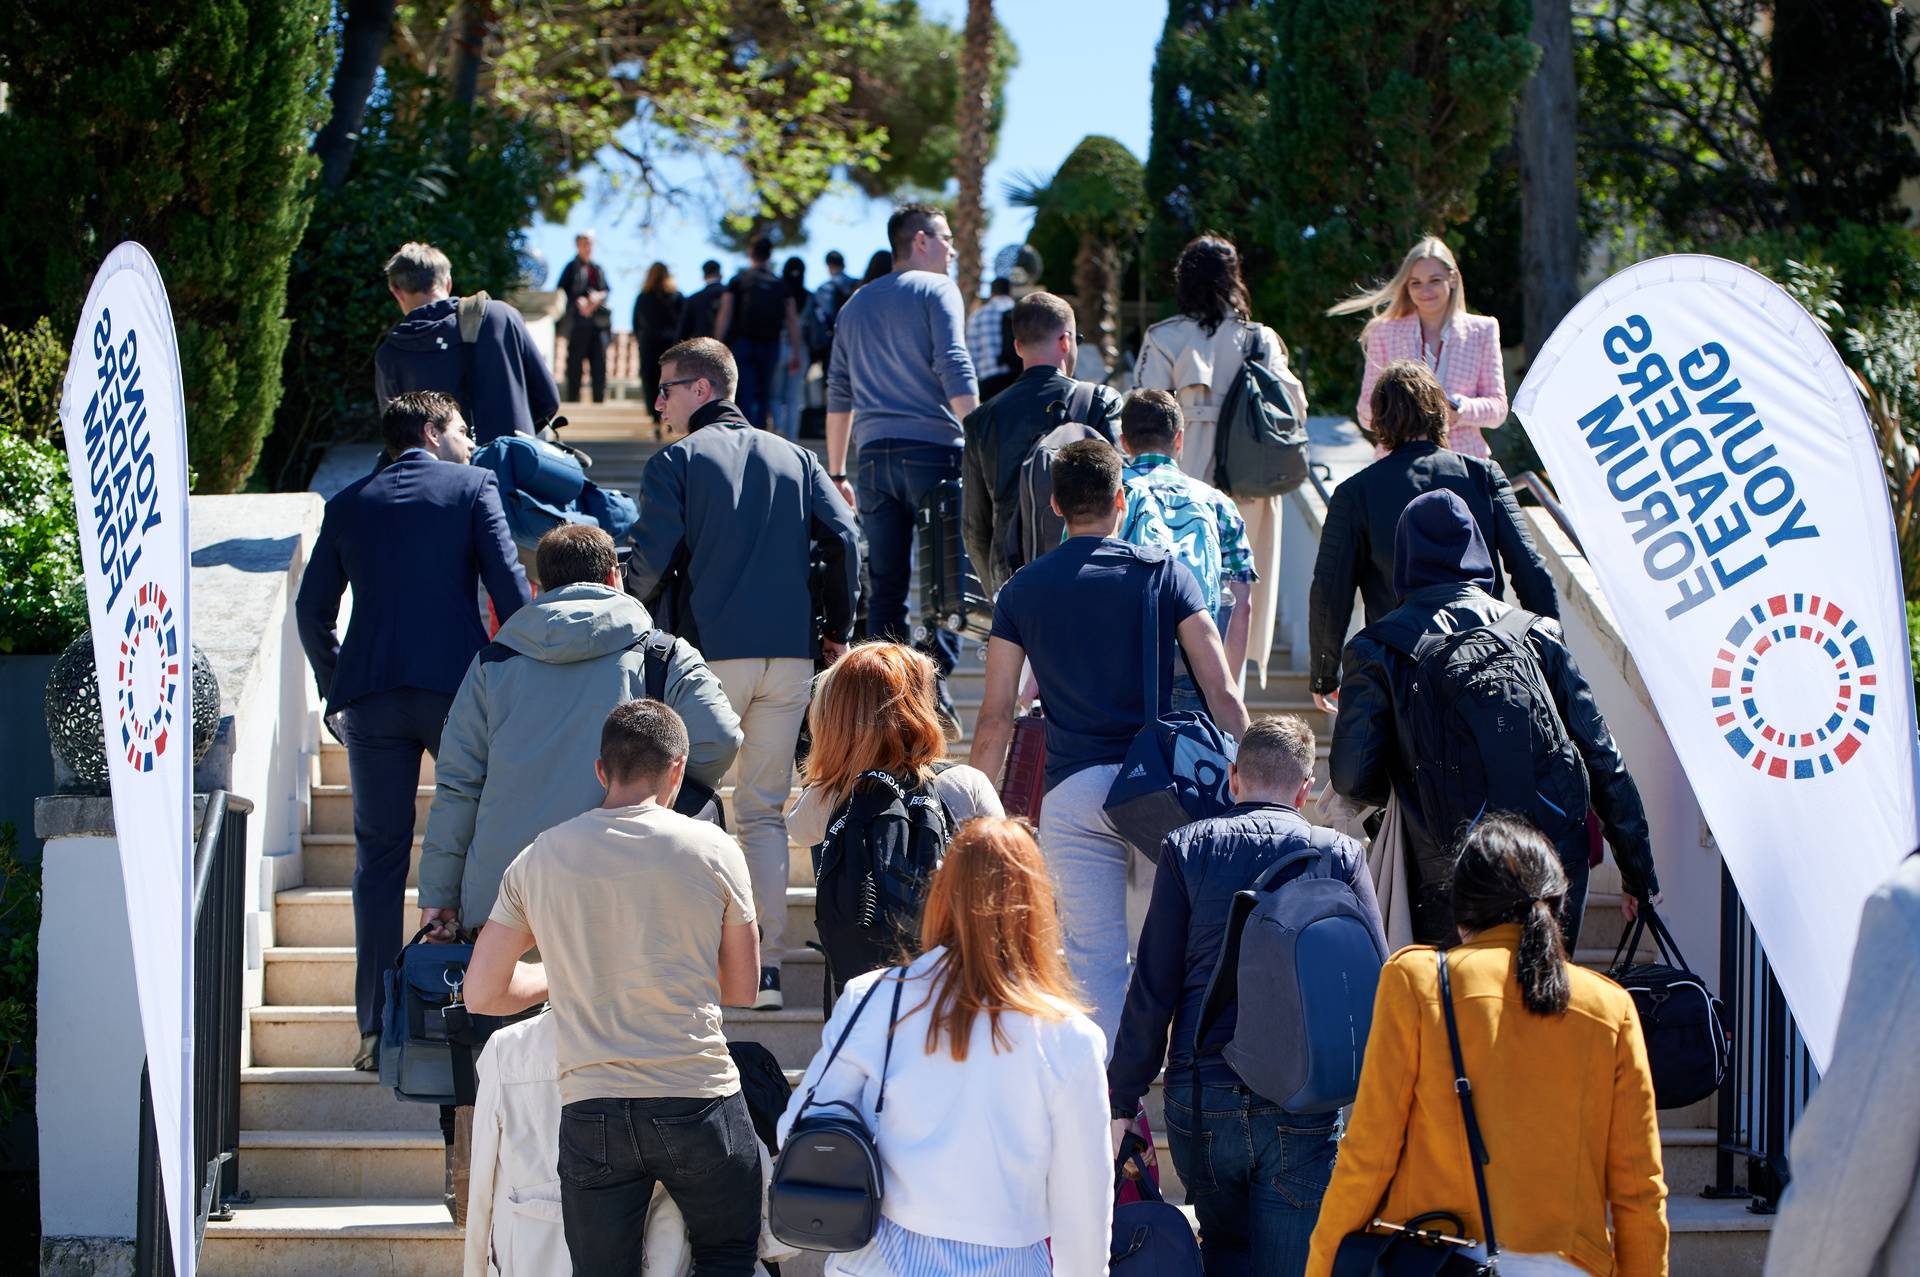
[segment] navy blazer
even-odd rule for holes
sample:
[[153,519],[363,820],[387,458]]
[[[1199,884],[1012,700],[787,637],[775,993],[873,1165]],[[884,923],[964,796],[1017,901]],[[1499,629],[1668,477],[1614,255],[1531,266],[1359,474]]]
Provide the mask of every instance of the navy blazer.
[[[322,527],[307,565],[295,605],[300,637],[330,712],[368,695],[401,687],[456,693],[475,654],[489,641],[478,603],[478,584],[483,580],[501,623],[531,598],[505,518],[495,476],[486,469],[443,462],[416,448],[379,471],[353,483],[327,502]],[[344,643],[335,633],[341,596],[349,584],[353,590],[352,614]]]

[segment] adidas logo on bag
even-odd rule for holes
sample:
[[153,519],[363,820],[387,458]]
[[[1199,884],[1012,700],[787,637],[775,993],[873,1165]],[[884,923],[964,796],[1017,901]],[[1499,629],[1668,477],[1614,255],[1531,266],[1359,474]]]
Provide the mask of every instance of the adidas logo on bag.
[[1146,776],[1146,770],[1143,764],[1136,764],[1132,771],[1128,774],[1127,779],[1131,780],[1140,778]]

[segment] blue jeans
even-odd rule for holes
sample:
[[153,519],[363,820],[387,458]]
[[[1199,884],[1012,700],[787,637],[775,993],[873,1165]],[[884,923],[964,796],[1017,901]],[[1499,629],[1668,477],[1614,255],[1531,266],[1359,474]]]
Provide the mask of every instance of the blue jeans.
[[591,1099],[566,1104],[561,1111],[558,1157],[563,1227],[575,1274],[637,1273],[648,1211],[656,1182],[663,1186],[681,1212],[687,1230],[693,1277],[750,1277],[757,1264],[761,1202],[758,1144],[744,1098],[739,1092],[723,1098]]
[[780,351],[779,338],[761,339],[738,337],[729,342],[738,370],[739,379],[734,401],[749,423],[758,427],[767,427],[776,367]]
[[[855,483],[857,508],[866,540],[870,579],[869,636],[911,642],[906,622],[917,511],[926,494],[942,481],[961,477],[962,448],[911,440],[882,438],[860,445]],[[958,636],[936,629],[934,638],[951,662],[959,656]]]
[[1337,1114],[1290,1115],[1241,1087],[1202,1086],[1198,1122],[1190,1106],[1192,1087],[1184,1081],[1169,1086],[1165,1096],[1166,1121],[1171,1155],[1199,1221],[1204,1269],[1207,1277],[1290,1277],[1304,1272],[1321,1202],[1331,1177],[1337,1144]]
[[804,404],[805,386],[809,363],[807,351],[801,351],[801,367],[797,370],[790,369],[792,350],[784,332],[777,344],[777,357],[773,367],[769,399],[770,431],[790,441],[797,438],[800,414]]

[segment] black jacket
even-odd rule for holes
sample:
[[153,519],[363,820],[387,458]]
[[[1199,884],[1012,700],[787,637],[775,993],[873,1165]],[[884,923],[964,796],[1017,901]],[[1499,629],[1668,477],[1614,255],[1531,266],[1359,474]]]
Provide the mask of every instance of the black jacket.
[[713,337],[721,297],[726,293],[726,286],[716,279],[684,299],[675,341],[682,341],[695,337]]
[[649,458],[643,472],[627,574],[628,589],[645,602],[671,571],[683,573],[672,628],[711,661],[741,658],[812,658],[814,610],[809,585],[811,555],[816,548],[825,564],[823,602],[827,636],[839,642],[850,637],[859,564],[854,515],[829,480],[816,454],[749,425],[732,402],[717,399],[693,414],[690,434]]
[[[1404,710],[1409,703],[1414,662],[1403,652],[1427,632],[1456,632],[1495,620],[1511,609],[1471,583],[1429,585],[1412,591],[1402,606],[1360,632],[1346,645],[1339,708],[1331,750],[1330,775],[1335,792],[1357,802],[1382,806],[1397,793],[1422,881],[1442,881],[1451,873],[1447,855],[1423,825],[1408,760],[1411,752]],[[1639,793],[1556,621],[1542,618],[1528,628],[1527,639],[1570,737],[1586,765],[1592,804],[1612,845],[1626,891],[1644,897],[1659,892],[1647,820]],[[1559,847],[1563,859],[1588,855],[1583,836],[1577,846]]]
[[[1165,839],[1154,879],[1151,901],[1139,938],[1136,960],[1107,1074],[1113,1111],[1130,1115],[1165,1062],[1168,1087],[1189,1085],[1197,1066],[1201,1085],[1237,1086],[1243,1083],[1218,1051],[1232,1038],[1237,1021],[1237,1003],[1226,1005],[1210,1027],[1196,1066],[1194,1039],[1202,1004],[1213,975],[1233,898],[1279,858],[1309,846],[1313,826],[1293,808],[1279,803],[1239,803],[1221,816],[1184,825]],[[1352,886],[1378,929],[1381,921],[1363,848],[1344,836],[1335,851],[1335,876]],[[1304,862],[1278,879],[1282,884],[1308,871]]]
[[577,257],[570,260],[563,269],[555,287],[566,295],[566,310],[563,316],[565,332],[576,332],[594,329],[611,330],[611,312],[604,298],[589,315],[580,315],[575,307],[577,299],[591,292],[609,293],[609,284],[603,267],[597,262],[582,262]]
[[641,349],[657,352],[663,351],[676,342],[684,304],[683,296],[676,291],[662,291],[654,293],[641,293],[636,298],[632,314],[632,328]]
[[1368,625],[1390,613],[1400,602],[1392,583],[1395,528],[1405,507],[1419,494],[1441,488],[1455,493],[1468,505],[1486,545],[1495,552],[1491,596],[1506,598],[1502,561],[1522,608],[1546,617],[1558,618],[1557,592],[1515,501],[1506,477],[1498,464],[1423,442],[1404,445],[1343,481],[1333,493],[1320,542],[1311,589],[1309,629],[1313,692],[1327,693],[1339,686],[1340,654],[1347,635],[1356,587],[1361,594]]
[[[966,551],[989,594],[997,593],[1019,565],[1009,544],[1011,524],[1018,507],[1019,471],[1036,441],[1066,420],[1066,406],[1077,382],[1053,366],[1041,365],[1026,369],[1010,386],[968,415],[964,421],[963,524]],[[1117,445],[1121,404],[1118,393],[1101,384],[1095,390],[1087,424]]]

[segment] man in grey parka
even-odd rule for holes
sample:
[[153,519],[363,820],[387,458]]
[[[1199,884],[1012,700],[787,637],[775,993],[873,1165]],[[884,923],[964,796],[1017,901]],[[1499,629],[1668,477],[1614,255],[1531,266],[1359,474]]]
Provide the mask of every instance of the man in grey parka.
[[[647,695],[643,639],[655,628],[645,607],[617,586],[615,544],[599,527],[568,524],[546,533],[535,552],[542,593],[512,617],[466,671],[443,730],[419,873],[422,925],[477,927],[487,920],[506,866],[543,831],[598,806],[605,794],[593,770],[605,717],[618,704]],[[684,719],[690,737],[686,777],[715,788],[743,743],[740,723],[719,681],[694,647],[676,638],[668,650],[664,701]]]

